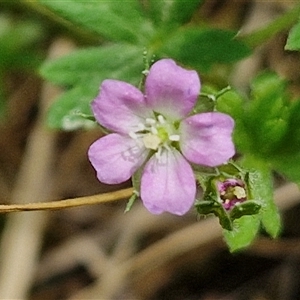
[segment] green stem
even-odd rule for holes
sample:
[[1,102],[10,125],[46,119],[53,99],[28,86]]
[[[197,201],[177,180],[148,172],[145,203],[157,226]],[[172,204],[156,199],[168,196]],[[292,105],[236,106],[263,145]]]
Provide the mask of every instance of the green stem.
[[205,97],[215,102],[219,97],[231,90],[231,86],[228,86],[219,91],[215,94],[210,94],[202,92],[201,91],[200,96]]
[[300,4],[291,9],[281,16],[277,18],[264,27],[248,34],[243,35],[241,34],[236,37],[241,40],[247,44],[251,47],[254,48],[262,44],[271,38],[276,34],[284,30],[288,29],[299,19],[300,13]]
[[224,88],[218,92],[217,92],[215,96],[216,98],[217,99],[226,93],[231,90],[231,86],[228,86]]

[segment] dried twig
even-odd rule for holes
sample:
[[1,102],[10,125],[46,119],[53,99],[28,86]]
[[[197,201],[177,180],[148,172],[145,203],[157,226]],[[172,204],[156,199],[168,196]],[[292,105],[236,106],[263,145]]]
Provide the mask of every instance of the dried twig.
[[0,205],[0,213],[17,212],[26,211],[49,210],[55,210],[67,208],[72,208],[80,206],[97,204],[116,201],[128,198],[133,194],[133,188],[128,188],[122,190],[106,193],[91,196],[81,197],[76,198],[57,201],[43,202],[20,204]]

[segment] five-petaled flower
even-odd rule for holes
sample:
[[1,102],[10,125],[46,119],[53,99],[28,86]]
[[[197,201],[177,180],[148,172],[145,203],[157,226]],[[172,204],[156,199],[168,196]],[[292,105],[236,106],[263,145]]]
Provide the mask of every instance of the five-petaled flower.
[[153,214],[159,214],[165,211],[179,215],[185,214],[191,207],[195,201],[196,189],[196,182],[191,163],[206,166],[213,167],[223,164],[234,155],[234,147],[231,136],[234,125],[233,119],[228,115],[217,112],[209,112],[190,115],[200,93],[200,82],[197,72],[181,68],[172,59],[162,59],[153,64],[146,78],[144,94],[137,88],[125,82],[107,79],[102,82],[99,94],[92,103],[92,109],[97,121],[112,132],[93,143],[89,148],[88,155],[100,181],[109,184],[117,184],[127,180],[142,166],[142,173],[140,187],[141,198],[146,208]]

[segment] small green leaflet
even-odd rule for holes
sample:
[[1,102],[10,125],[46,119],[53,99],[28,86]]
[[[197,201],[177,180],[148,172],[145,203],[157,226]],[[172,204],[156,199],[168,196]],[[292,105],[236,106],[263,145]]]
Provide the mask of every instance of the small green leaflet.
[[177,0],[146,0],[146,9],[150,17],[154,24],[160,27],[164,25],[170,27],[170,24],[183,24],[189,21],[197,8],[205,1],[201,0],[191,0],[187,1]]
[[167,38],[161,49],[157,50],[165,56],[172,57],[186,65],[191,66],[203,72],[208,72],[213,64],[220,63],[224,64],[235,62],[251,54],[250,49],[242,42],[234,39],[235,33],[230,31],[215,29],[201,29],[197,27],[189,27],[180,29],[168,38]]
[[288,36],[287,42],[285,46],[285,50],[291,50],[300,51],[300,22],[298,22],[291,30]]
[[153,35],[153,27],[150,21],[144,18],[139,1],[135,0],[126,1],[126,4],[115,1],[104,1],[106,0],[93,1],[69,0],[67,1],[37,0],[37,2],[53,12],[62,18],[62,22],[66,20],[88,31],[93,34],[97,34],[99,38],[103,37],[108,40],[116,42],[125,42],[133,44],[139,44],[145,46],[145,42]]

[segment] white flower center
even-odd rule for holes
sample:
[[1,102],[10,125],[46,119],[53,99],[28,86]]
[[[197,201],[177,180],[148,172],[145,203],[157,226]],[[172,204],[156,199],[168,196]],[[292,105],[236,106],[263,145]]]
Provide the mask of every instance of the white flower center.
[[158,156],[160,154],[163,147],[167,148],[172,144],[170,143],[179,142],[180,137],[173,123],[168,122],[162,115],[159,115],[155,118],[146,118],[144,124],[138,124],[138,129],[134,132],[129,132],[129,136],[134,139],[141,139],[142,142],[145,148],[157,151]]

